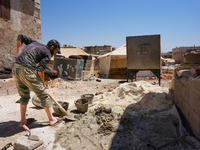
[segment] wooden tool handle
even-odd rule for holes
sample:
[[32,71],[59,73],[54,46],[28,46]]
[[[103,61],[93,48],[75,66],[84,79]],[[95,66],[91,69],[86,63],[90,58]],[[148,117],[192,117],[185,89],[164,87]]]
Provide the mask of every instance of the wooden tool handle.
[[27,131],[29,131],[29,128],[25,125],[23,125],[23,128]]
[[60,109],[64,114],[68,114],[67,113],[63,107],[55,100],[52,98],[50,94],[47,95],[51,98],[51,99]]

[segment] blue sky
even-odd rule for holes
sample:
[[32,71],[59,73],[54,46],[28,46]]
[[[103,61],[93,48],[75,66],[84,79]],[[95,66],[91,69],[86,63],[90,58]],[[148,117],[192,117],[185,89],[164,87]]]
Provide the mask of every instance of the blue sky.
[[200,46],[200,0],[57,0],[59,1],[51,0],[41,0],[41,10],[42,32],[42,43],[46,44],[51,39],[57,39],[60,43],[62,47],[65,44],[81,47],[99,45],[97,46],[110,45],[117,48],[126,43],[126,36],[150,35],[157,34],[161,34],[161,52],[167,52],[172,50],[172,48],[183,46]]

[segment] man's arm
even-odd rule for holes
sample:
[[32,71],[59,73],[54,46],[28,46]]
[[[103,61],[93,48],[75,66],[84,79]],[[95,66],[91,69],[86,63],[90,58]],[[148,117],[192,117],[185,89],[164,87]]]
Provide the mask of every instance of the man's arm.
[[44,71],[38,71],[38,74],[42,82],[44,87],[46,87],[46,85],[44,83]]
[[17,57],[19,55],[22,49],[22,45],[21,41],[17,40],[16,46],[17,48]]

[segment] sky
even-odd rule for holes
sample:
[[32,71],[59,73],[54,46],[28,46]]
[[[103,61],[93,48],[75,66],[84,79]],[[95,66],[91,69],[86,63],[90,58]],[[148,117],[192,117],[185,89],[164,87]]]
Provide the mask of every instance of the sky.
[[161,52],[165,52],[172,51],[173,48],[185,46],[200,46],[200,0],[56,0],[40,0],[42,31],[42,43],[45,44],[51,39],[55,39],[59,41],[62,47],[65,44],[81,47],[88,46],[96,46],[110,45],[113,47],[118,48],[125,44],[126,44],[126,36],[132,36],[151,35],[160,34],[161,40]]

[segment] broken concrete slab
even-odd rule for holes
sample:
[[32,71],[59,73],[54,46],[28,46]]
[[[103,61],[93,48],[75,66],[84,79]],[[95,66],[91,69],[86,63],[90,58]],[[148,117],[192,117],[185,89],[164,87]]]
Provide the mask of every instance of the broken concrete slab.
[[36,150],[40,150],[42,148],[40,147],[43,143],[43,140],[41,139],[38,140],[40,141],[36,141],[30,140],[29,141],[28,136],[21,136],[23,137],[19,137],[14,144],[14,149],[17,150],[32,150],[38,148],[40,148]]
[[182,70],[176,70],[177,75],[180,77],[187,77],[191,76],[190,70],[189,69],[186,69]]

